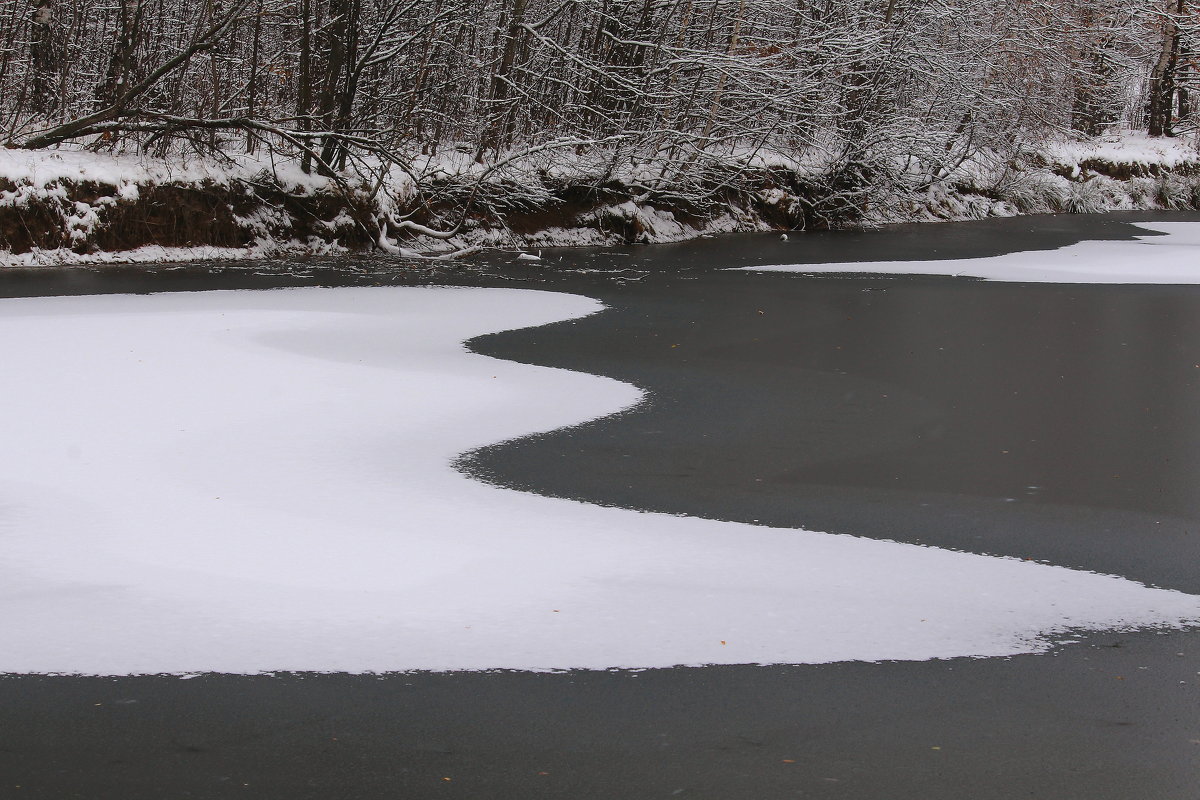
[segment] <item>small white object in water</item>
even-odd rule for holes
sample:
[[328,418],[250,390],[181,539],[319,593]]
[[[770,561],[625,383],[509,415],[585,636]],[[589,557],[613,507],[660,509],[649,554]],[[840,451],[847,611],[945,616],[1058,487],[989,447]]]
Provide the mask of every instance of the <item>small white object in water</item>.
[[517,260],[532,261],[540,261],[541,257],[537,255],[522,252],[517,255]]
[[785,233],[780,236],[781,241],[788,241],[789,239],[788,235]]

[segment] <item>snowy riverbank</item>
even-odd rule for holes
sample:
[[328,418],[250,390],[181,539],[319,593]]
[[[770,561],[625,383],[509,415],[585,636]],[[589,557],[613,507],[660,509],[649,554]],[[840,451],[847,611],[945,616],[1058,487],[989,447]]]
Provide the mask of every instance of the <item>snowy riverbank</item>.
[[1200,208],[1200,153],[1191,141],[1129,135],[1104,141],[1052,143],[1019,159],[995,160],[980,154],[920,191],[883,192],[845,219],[821,188],[821,167],[757,153],[728,167],[742,173],[741,190],[718,192],[703,205],[685,198],[647,198],[639,188],[638,168],[630,167],[613,176],[600,174],[599,160],[560,154],[515,161],[503,171],[487,173],[462,153],[447,153],[405,170],[380,168],[370,181],[364,172],[330,178],[302,172],[296,164],[240,155],[224,161],[150,159],[66,149],[51,151],[0,150],[0,266],[15,266],[249,258],[375,250],[394,254],[450,257],[493,246],[521,250],[558,246],[672,242],[719,233],[803,229],[824,225],[959,220],[1021,214]]

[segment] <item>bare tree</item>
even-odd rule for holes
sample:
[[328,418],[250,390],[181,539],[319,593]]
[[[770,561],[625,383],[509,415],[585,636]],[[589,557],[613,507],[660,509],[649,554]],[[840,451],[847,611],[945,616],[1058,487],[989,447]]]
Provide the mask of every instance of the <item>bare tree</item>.
[[29,19],[31,32],[30,51],[31,84],[30,107],[45,114],[52,114],[59,106],[57,94],[58,75],[62,67],[61,48],[57,11],[54,0],[32,0]]
[[417,205],[430,210],[471,201],[501,213],[505,204],[550,202],[556,181],[627,186],[637,202],[711,208],[782,170],[828,201],[811,215],[862,214],[880,197],[922,193],[973,158],[1004,159],[1051,136],[1092,135],[1123,126],[1142,125],[1155,135],[1175,134],[1192,112],[1196,16],[1187,0],[665,0],[0,0],[0,123],[11,146],[39,148],[63,145],[219,153],[264,150],[340,180],[381,187],[399,173]]

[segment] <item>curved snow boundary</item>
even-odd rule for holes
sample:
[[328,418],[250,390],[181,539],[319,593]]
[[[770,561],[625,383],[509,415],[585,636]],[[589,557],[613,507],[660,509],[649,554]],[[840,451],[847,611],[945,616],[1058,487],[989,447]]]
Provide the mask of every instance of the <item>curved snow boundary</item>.
[[449,466],[458,454],[503,439],[578,423],[628,407],[640,399],[639,390],[611,379],[493,359],[467,352],[461,342],[481,334],[584,316],[601,308],[594,300],[555,293],[501,289],[354,288],[0,300],[0,369],[7,378],[0,427],[5,455],[0,470],[0,672],[110,674],[217,672],[550,669],[997,656],[1040,650],[1072,630],[1181,625],[1200,622],[1200,598],[1112,577],[1026,562],[867,539],[606,508],[496,488],[464,477]]
[[775,265],[735,268],[742,271],[771,272],[862,274],[936,275],[979,278],[994,281],[1021,282],[1120,284],[1200,284],[1200,222],[1137,223],[1140,228],[1168,235],[1139,237],[1134,241],[1086,241],[1051,251],[1021,252],[986,258],[924,261],[902,261]]

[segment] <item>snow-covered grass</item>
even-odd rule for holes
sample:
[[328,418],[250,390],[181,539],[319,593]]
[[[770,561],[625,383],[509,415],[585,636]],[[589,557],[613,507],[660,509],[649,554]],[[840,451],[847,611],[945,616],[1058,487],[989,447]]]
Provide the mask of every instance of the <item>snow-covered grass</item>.
[[1011,282],[1137,284],[1200,284],[1200,223],[1188,222],[1138,223],[1141,228],[1166,235],[1139,236],[1135,241],[1085,241],[1053,251],[1020,252],[986,258],[883,262],[862,262],[755,266],[738,269],[757,272],[835,273],[926,275],[959,276]]
[[459,454],[497,441],[585,421],[639,403],[638,389],[609,379],[470,355],[461,342],[479,334],[573,318],[601,310],[591,299],[554,293],[493,289],[368,288],[0,300],[0,368],[6,376],[0,473],[0,672],[115,674],[146,673],[604,667],[728,663],[786,663],[1002,655],[1037,650],[1077,629],[1183,624],[1200,620],[1200,598],[1065,568],[868,539],[606,508],[497,488],[469,479],[450,466]]

